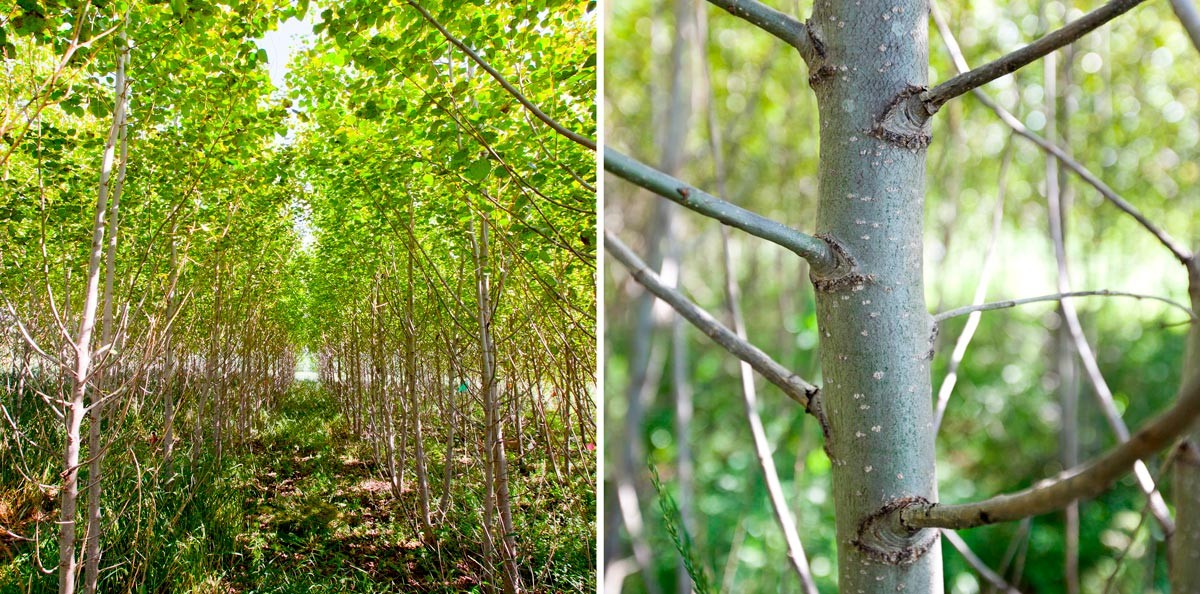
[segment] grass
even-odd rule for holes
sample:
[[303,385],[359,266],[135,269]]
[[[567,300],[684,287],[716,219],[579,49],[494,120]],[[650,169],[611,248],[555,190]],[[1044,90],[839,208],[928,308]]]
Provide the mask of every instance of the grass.
[[[103,592],[244,594],[440,592],[489,591],[481,548],[482,464],[459,464],[448,511],[435,514],[434,540],[422,543],[417,519],[419,504],[411,475],[401,498],[393,497],[390,483],[380,477],[370,444],[353,434],[332,398],[311,382],[299,382],[262,421],[246,448],[227,454],[220,466],[207,451],[197,452],[194,472],[189,449],[179,447],[173,475],[159,477],[151,471],[156,454],[147,420],[130,417],[117,443],[130,444],[123,452],[113,447],[105,464],[112,476],[105,483],[106,518],[111,522],[104,535],[105,556],[100,588]],[[564,485],[548,479],[544,461],[532,460],[525,473],[513,478],[514,520],[519,527],[525,581],[531,592],[579,592],[595,590],[594,534],[595,499],[589,474]],[[41,542],[0,543],[0,594],[56,592],[57,575],[38,572],[36,564],[53,565],[58,556],[53,531],[57,500],[15,473],[15,452],[0,446],[0,524],[30,535],[40,521]],[[43,443],[61,443],[61,429],[33,411],[19,422]],[[25,466],[42,469],[41,483],[54,484],[57,454],[25,455]],[[430,438],[430,473],[435,508],[440,490],[442,449]]]

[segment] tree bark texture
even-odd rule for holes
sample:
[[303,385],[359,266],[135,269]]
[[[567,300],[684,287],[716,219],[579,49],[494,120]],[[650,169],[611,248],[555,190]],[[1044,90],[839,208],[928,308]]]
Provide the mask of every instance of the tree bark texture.
[[824,405],[829,421],[827,447],[833,461],[833,498],[836,508],[840,592],[943,592],[940,543],[936,531],[923,530],[908,538],[894,538],[873,530],[871,520],[881,511],[906,502],[937,499],[930,371],[933,325],[924,300],[922,249],[927,128],[915,126],[895,109],[926,85],[928,66],[927,39],[928,5],[918,0],[818,0],[808,27],[816,52],[810,63],[810,84],[816,92],[820,113],[820,146],[818,236],[832,244],[840,262],[834,274],[814,273],[825,385]]

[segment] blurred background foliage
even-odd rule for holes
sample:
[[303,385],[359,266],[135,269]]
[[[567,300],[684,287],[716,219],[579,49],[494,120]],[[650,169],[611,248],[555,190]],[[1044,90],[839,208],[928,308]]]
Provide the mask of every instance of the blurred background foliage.
[[[688,113],[678,176],[704,189],[717,190],[709,121],[715,122],[727,173],[725,199],[803,230],[812,231],[817,199],[818,111],[800,55],[776,39],[701,1],[611,0],[606,3],[605,109],[607,144],[652,165],[660,164],[671,111],[682,105]],[[1200,58],[1166,3],[1147,3],[1059,53],[1050,115],[1042,62],[985,86],[985,91],[1041,136],[1055,123],[1058,143],[1155,222],[1190,246],[1199,241],[1200,93],[1195,84]],[[694,460],[694,482],[689,488],[676,477],[679,447],[672,378],[671,315],[660,303],[653,311],[649,387],[644,422],[626,417],[638,287],[612,259],[605,273],[606,501],[614,502],[623,445],[642,445],[673,497],[691,505],[689,524],[696,554],[722,592],[798,592],[772,512],[742,410],[736,360],[688,327],[681,352],[696,411],[686,435]],[[1056,307],[1048,303],[986,313],[962,365],[938,440],[940,496],[946,503],[973,500],[1024,487],[1061,470],[1059,451],[1063,422],[1055,357]],[[933,312],[971,303],[986,248],[1002,161],[1012,131],[970,94],[947,105],[935,119],[926,191],[926,297]],[[1125,421],[1133,429],[1168,405],[1178,387],[1187,317],[1158,302],[1095,297],[1075,302]],[[1066,178],[1067,248],[1075,290],[1107,288],[1159,295],[1186,302],[1186,275],[1156,239],[1072,175]],[[780,248],[735,232],[732,245],[750,340],[805,378],[821,384],[814,302],[804,262]],[[795,403],[761,380],[760,410],[815,578],[822,591],[835,591],[837,570],[829,469],[818,426]],[[1082,503],[1079,569],[1082,591],[1137,592],[1166,592],[1166,547],[1153,520],[1140,522],[1146,500],[1128,476],[1114,490]],[[674,206],[669,231],[654,214],[659,199],[610,175],[607,180],[605,225],[645,257],[654,238],[670,237],[663,249],[678,255],[677,275],[684,292],[726,322],[717,224]],[[1016,137],[989,301],[1055,292],[1055,262],[1048,232],[1044,155],[1031,143]],[[970,64],[978,65],[1012,51],[1098,5],[1045,0],[1001,3],[984,0],[941,6]],[[1026,537],[1015,523],[962,531],[966,543],[994,570],[1005,564],[1023,592],[1063,592],[1064,532],[1062,513],[1034,518]],[[653,565],[649,573],[631,573],[623,592],[676,591],[678,559],[644,466],[637,472],[640,510]],[[1079,459],[1087,460],[1115,444],[1086,380],[1079,374]],[[947,543],[944,547],[946,591],[959,594],[987,591],[988,586]],[[932,373],[937,389],[966,317],[943,323]],[[943,41],[930,23],[930,82],[941,82],[955,73]],[[633,566],[627,531],[619,529],[619,542],[606,544],[610,578]],[[681,13],[699,32],[679,46],[675,28]],[[803,20],[811,8],[779,1],[768,3]],[[672,70],[676,70],[683,100],[671,103]],[[1169,481],[1159,481],[1171,501]]]

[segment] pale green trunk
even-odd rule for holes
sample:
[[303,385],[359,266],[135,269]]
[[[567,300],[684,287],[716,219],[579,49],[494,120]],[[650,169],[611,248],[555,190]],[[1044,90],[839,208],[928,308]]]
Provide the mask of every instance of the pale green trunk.
[[[1200,422],[1196,422],[1191,432],[1179,447],[1174,465],[1173,488],[1176,507],[1175,532],[1170,541],[1170,557],[1171,593],[1200,592]],[[1200,373],[1200,324],[1193,322],[1189,330],[1187,348],[1181,383],[1185,384],[1190,375]],[[1200,266],[1194,258],[1189,266],[1189,294],[1193,311],[1200,311]]]
[[[927,4],[912,0],[818,0],[809,24],[818,55],[811,65],[810,82],[817,95],[820,113],[820,197],[817,229],[821,237],[844,248],[843,263],[833,277],[815,278],[821,339],[824,403],[829,422],[828,449],[833,459],[833,498],[836,505],[840,592],[942,593],[941,546],[935,532],[926,529],[907,541],[875,540],[866,525],[874,513],[915,498],[937,501],[930,373],[932,323],[924,301],[922,268],[925,150],[928,138],[921,129],[908,129],[902,116],[885,132],[874,131],[887,110],[927,82]],[[853,273],[846,274],[845,260],[853,260]]]

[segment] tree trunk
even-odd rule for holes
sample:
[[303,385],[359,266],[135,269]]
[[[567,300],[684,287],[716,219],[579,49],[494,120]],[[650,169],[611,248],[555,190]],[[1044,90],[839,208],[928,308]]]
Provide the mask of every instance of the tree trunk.
[[810,83],[817,94],[820,115],[819,234],[843,253],[839,276],[814,277],[821,341],[821,360],[825,381],[823,405],[829,416],[827,447],[833,461],[833,499],[836,507],[840,592],[942,593],[941,545],[935,531],[923,530],[909,539],[876,539],[868,520],[885,508],[915,499],[937,500],[930,377],[931,341],[934,328],[923,297],[922,253],[926,129],[906,129],[903,115],[884,127],[876,123],[927,81],[927,5],[921,1],[818,0],[810,24],[820,56],[812,65]]
[[483,378],[485,417],[485,473],[488,484],[488,494],[485,506],[486,531],[494,529],[494,513],[499,512],[501,538],[498,544],[503,570],[504,593],[514,594],[522,590],[520,576],[516,563],[515,535],[512,523],[507,463],[504,445],[498,381],[496,370],[496,356],[491,327],[493,310],[489,282],[489,222],[484,215],[475,244],[475,256],[477,271],[477,303]]
[[[1170,569],[1171,593],[1200,592],[1200,420],[1194,424],[1191,432],[1178,448],[1173,475],[1173,489],[1176,500],[1175,532],[1170,541]],[[1188,378],[1200,373],[1200,324],[1193,321],[1190,327],[1181,383],[1186,385]],[[1189,278],[1189,294],[1192,311],[1199,311],[1200,305],[1200,261],[1193,258],[1188,266]]]
[[[410,404],[410,411],[414,428],[414,454],[416,465],[423,535],[427,543],[433,543],[433,534],[430,513],[430,491],[425,456],[420,410],[420,401],[416,393],[417,381],[416,361],[415,288],[413,282],[413,250],[409,248],[407,260],[407,297],[406,342],[405,346],[406,362],[407,394]],[[409,236],[413,238],[413,203],[409,202]]]
[[[128,157],[127,116],[124,108],[120,114],[119,133],[120,156],[117,175],[112,192],[107,225],[108,240],[105,258],[105,275],[102,312],[101,347],[109,350],[105,356],[107,369],[101,375],[101,386],[106,389],[112,386],[116,368],[115,362],[118,357],[113,318],[116,254],[118,243],[119,206]],[[85,544],[85,575],[84,586],[86,594],[95,594],[97,587],[100,556],[102,474],[103,452],[101,445],[101,431],[104,418],[104,405],[98,401],[105,397],[105,390],[93,390],[94,405],[90,412],[88,452],[91,459],[88,472],[88,505],[87,540]],[[126,68],[128,57],[127,46],[122,52],[118,66],[122,70]],[[128,105],[128,89],[123,87],[119,89],[122,101]]]
[[169,478],[172,474],[172,465],[171,460],[174,442],[175,400],[174,386],[175,366],[174,322],[179,306],[178,297],[176,292],[180,269],[175,238],[177,227],[173,226],[170,238],[170,270],[168,283],[167,308],[167,327],[164,339],[165,347],[164,396],[163,468]]
[[[91,351],[92,338],[99,299],[99,277],[109,199],[110,182],[117,143],[127,104],[125,77],[126,50],[118,60],[114,87],[115,95],[113,121],[102,159],[97,204],[94,219],[86,290],[78,334],[74,341],[76,364],[72,379],[71,398],[64,417],[67,433],[64,454],[63,486],[60,494],[59,571],[59,594],[73,594],[76,588],[77,562],[75,554],[76,526],[76,514],[79,488],[78,479],[82,419],[89,412],[85,407],[88,380],[92,370],[93,355]],[[92,410],[93,424],[98,422],[97,410]]]
[[[447,420],[448,428],[445,450],[445,455],[441,495],[438,508],[443,519],[449,510],[451,487],[454,475],[454,453],[458,414],[456,400],[458,382],[454,380],[455,372],[451,371],[449,377],[451,378],[449,394],[447,398],[447,405],[443,418]],[[455,369],[454,359],[456,355],[448,337],[446,337],[447,351],[450,361],[449,369]],[[438,390],[446,389],[440,366],[437,378]]]

